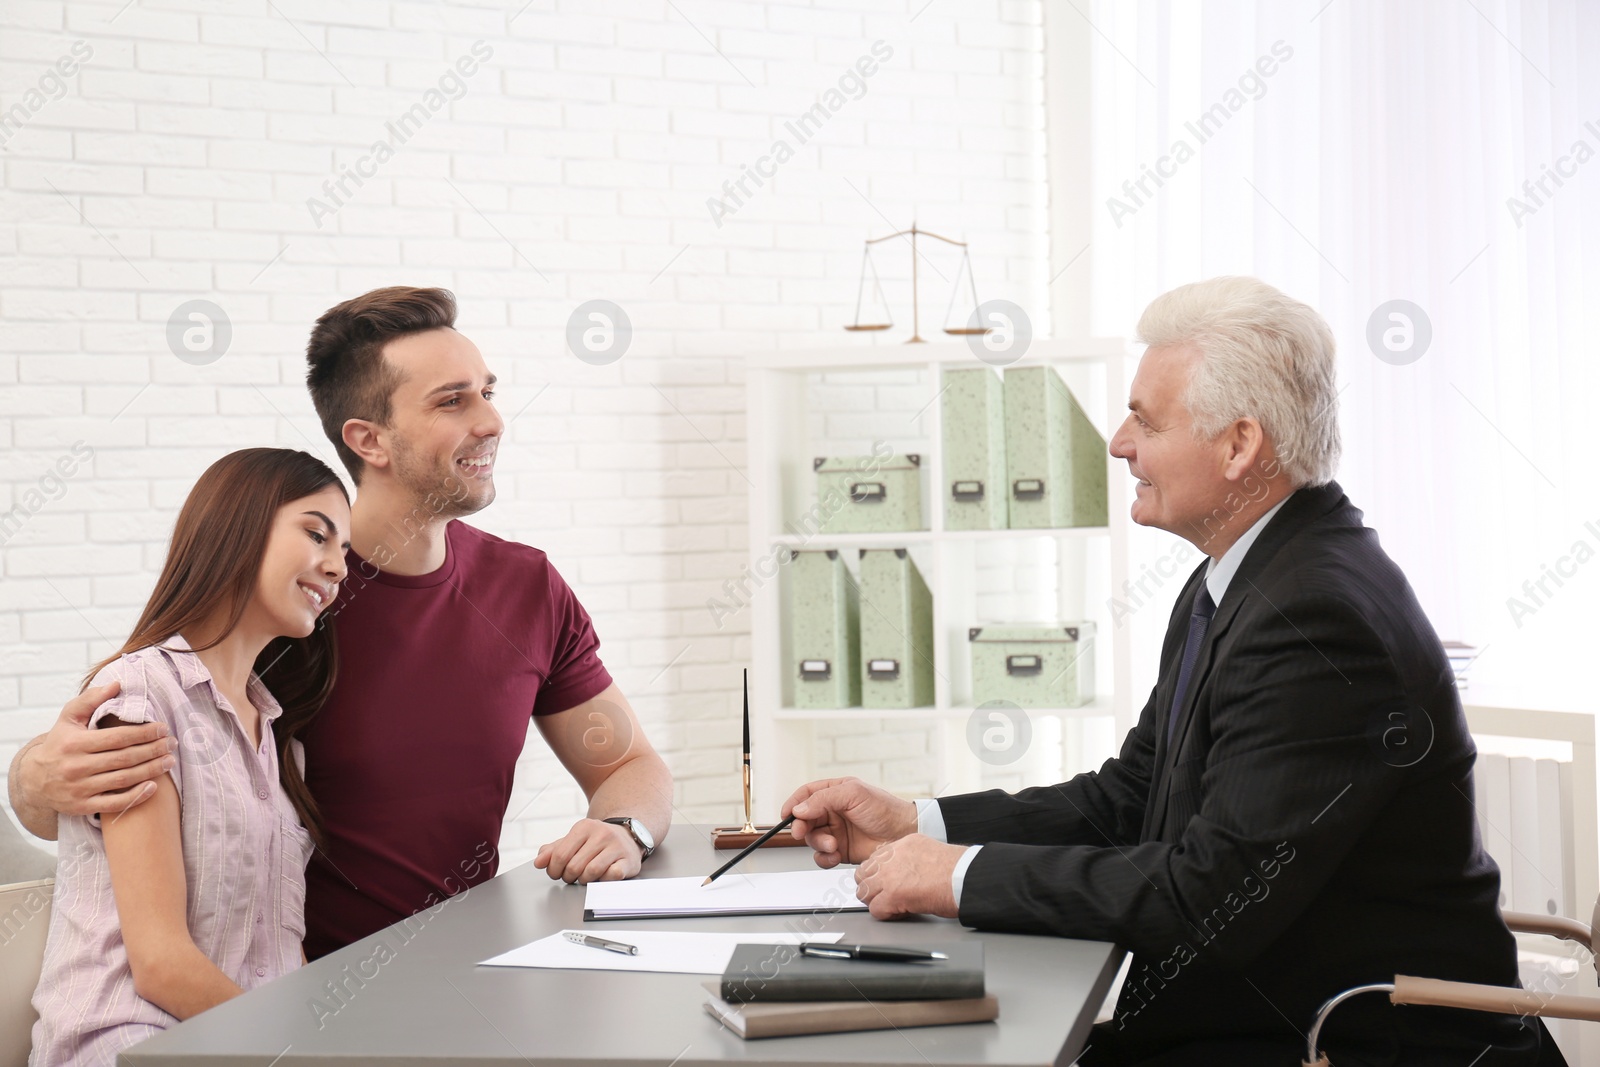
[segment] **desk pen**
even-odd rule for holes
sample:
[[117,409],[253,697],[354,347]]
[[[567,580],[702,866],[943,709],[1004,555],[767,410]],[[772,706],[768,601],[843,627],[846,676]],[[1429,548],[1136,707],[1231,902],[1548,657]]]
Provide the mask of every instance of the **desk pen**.
[[628,955],[637,955],[639,951],[637,946],[605,939],[586,934],[578,931],[567,931],[562,935],[571,942],[589,947],[602,949]]
[[895,946],[880,946],[853,944],[804,943],[799,948],[800,955],[816,958],[892,962],[929,962],[948,959],[947,954],[941,952],[906,948]]

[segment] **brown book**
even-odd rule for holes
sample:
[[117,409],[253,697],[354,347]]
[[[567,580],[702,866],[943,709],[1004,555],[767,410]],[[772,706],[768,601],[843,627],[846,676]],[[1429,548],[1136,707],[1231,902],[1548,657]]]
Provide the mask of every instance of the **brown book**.
[[999,1013],[997,997],[989,995],[980,998],[916,1001],[764,1002],[733,1004],[722,1000],[716,983],[705,983],[710,995],[705,1005],[707,1013],[743,1039],[995,1021]]

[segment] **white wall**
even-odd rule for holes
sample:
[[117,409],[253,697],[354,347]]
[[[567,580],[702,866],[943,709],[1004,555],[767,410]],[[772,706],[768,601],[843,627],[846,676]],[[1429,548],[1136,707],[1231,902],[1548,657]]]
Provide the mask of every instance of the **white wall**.
[[[973,241],[979,292],[1043,310],[1047,272],[1039,2],[910,2],[432,3],[395,0],[151,0],[61,3],[9,0],[0,9],[0,321],[0,761],[49,724],[86,666],[122,642],[152,584],[176,510],[199,471],[228,449],[263,443],[311,449],[333,462],[303,388],[303,347],[311,320],[334,302],[387,283],[450,286],[461,300],[461,325],[503,380],[499,403],[510,423],[496,502],[477,522],[548,551],[595,616],[606,660],[676,773],[679,818],[724,821],[736,812],[736,684],[747,655],[747,618],[718,627],[704,605],[746,561],[743,358],[752,351],[837,342],[853,308],[861,239],[911,222]],[[525,756],[502,848],[514,863],[581,812],[581,797],[535,738]],[[567,316],[595,297],[623,306],[636,332],[619,363],[593,367],[565,350]],[[217,362],[195,367],[168,349],[167,319],[182,302],[213,300],[232,322],[232,344]],[[892,52],[801,146],[785,124],[814,106],[879,41]],[[707,201],[772,152],[780,136],[797,151],[717,223]],[[374,161],[373,143],[444,80],[442,98],[387,160]],[[890,298],[904,307],[907,259],[881,259]],[[322,185],[359,166],[372,175],[335,202]],[[937,320],[948,287],[924,274],[924,314]],[[93,455],[60,480],[46,473],[77,445]],[[476,49],[480,64],[454,82],[451,67]]]

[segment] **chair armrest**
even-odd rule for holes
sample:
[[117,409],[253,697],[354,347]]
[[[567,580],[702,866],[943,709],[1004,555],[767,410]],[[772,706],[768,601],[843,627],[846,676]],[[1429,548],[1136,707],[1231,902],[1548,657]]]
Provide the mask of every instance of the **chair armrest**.
[[1397,1004],[1442,1006],[1513,1015],[1528,1015],[1592,1021],[1600,1021],[1600,999],[1563,994],[1545,994],[1523,989],[1396,975],[1391,1001]]
[[1591,928],[1575,920],[1555,916],[1505,911],[1502,916],[1507,925],[1513,932],[1522,933],[1542,934],[1576,942],[1586,948],[1592,949],[1592,933]]

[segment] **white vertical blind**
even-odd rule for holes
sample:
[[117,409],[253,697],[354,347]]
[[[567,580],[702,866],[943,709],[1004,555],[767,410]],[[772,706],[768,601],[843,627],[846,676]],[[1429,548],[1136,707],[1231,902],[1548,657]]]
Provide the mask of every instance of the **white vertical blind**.
[[[1103,1],[1076,5],[1093,29],[1095,331],[1128,334],[1148,300],[1177,284],[1225,273],[1252,273],[1319,308],[1339,340],[1343,461],[1338,478],[1406,572],[1442,637],[1470,640],[1484,650],[1472,673],[1472,687],[1586,707],[1584,669],[1600,595],[1600,477],[1595,415],[1600,356],[1594,309],[1600,294],[1600,5],[1441,0],[1170,4]],[[1395,298],[1420,305],[1431,325],[1431,343],[1419,359],[1400,365],[1379,358],[1367,341],[1369,316]],[[1148,685],[1177,582],[1166,582],[1152,606],[1135,614],[1136,677]],[[1131,573],[1175,550],[1170,536],[1141,530],[1134,539]]]

